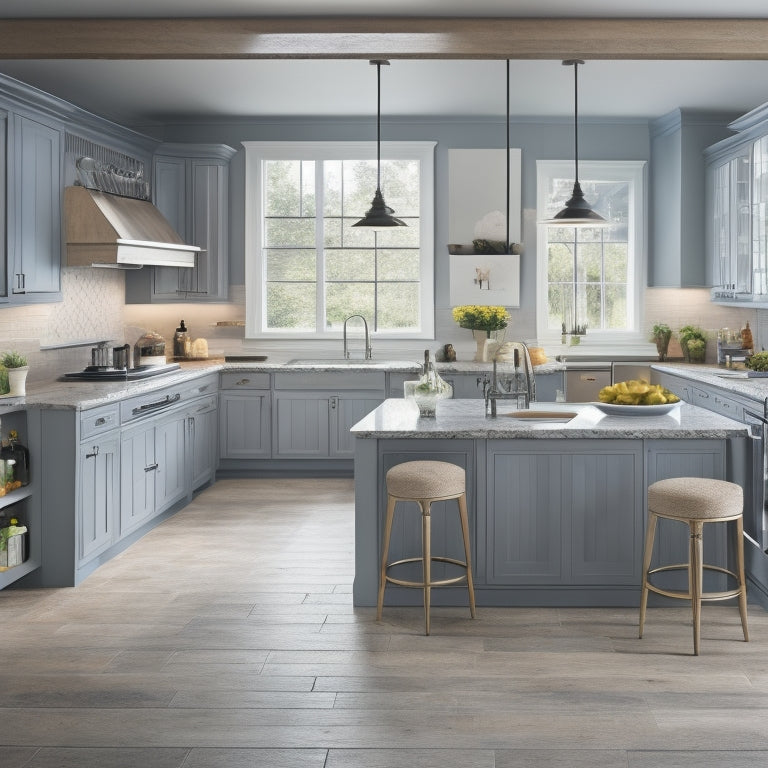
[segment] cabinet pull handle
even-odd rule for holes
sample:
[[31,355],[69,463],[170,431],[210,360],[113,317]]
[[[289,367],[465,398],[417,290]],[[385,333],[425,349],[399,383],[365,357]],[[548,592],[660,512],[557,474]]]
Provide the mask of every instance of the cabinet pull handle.
[[157,462],[154,463],[144,468],[145,473],[153,471],[159,468],[157,467],[159,466]]
[[99,447],[100,446],[96,445],[92,447],[92,452],[88,453],[86,453],[85,458],[87,459],[92,458],[98,456],[99,452]]
[[246,385],[250,383],[250,379],[248,378],[243,378],[245,379],[241,379],[236,382],[235,381],[236,386],[242,386]]
[[180,400],[182,395],[178,392],[173,395],[168,395],[161,400],[148,403],[132,409],[132,414],[138,414],[143,413],[160,408],[164,407]]
[[107,422],[106,418],[102,417],[98,417],[95,422],[95,426],[100,426],[106,424]]
[[329,401],[330,407],[333,411],[334,410],[338,407],[338,397],[334,396],[332,396]]

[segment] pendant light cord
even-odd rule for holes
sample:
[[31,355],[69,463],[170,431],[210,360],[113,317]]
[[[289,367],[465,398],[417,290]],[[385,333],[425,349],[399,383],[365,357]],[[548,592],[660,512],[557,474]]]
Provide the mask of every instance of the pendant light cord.
[[381,112],[381,61],[376,61],[377,71],[377,189],[380,190],[381,164],[380,156]]
[[578,139],[578,71],[579,61],[575,60],[573,63],[574,69],[574,135],[575,169],[575,182],[579,183],[578,160],[579,156]]
[[506,225],[506,234],[505,249],[508,254],[510,251],[510,150],[510,61],[508,58],[506,61],[506,209],[505,213]]

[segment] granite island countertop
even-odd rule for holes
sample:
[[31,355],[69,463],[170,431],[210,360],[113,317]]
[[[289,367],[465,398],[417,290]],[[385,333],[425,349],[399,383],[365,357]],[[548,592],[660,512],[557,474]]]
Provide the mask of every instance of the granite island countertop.
[[414,401],[398,399],[388,399],[351,428],[351,432],[356,438],[393,439],[411,438],[422,439],[436,438],[459,439],[580,439],[589,438],[626,439],[723,439],[748,436],[749,430],[745,425],[702,408],[684,403],[667,415],[641,416],[624,416],[606,415],[594,405],[578,403],[534,403],[530,410],[537,411],[575,413],[575,417],[568,421],[541,421],[515,418],[507,414],[516,410],[513,405],[498,404],[498,417],[486,417],[484,400],[444,400],[439,402],[435,418],[420,418]]

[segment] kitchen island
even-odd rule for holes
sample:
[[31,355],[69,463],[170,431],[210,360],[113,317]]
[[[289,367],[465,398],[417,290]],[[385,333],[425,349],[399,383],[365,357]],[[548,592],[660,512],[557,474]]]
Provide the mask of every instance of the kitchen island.
[[[689,476],[728,479],[746,486],[750,441],[745,425],[684,402],[667,416],[608,416],[590,404],[535,403],[532,409],[559,413],[551,419],[516,418],[511,405],[500,404],[498,418],[487,418],[482,400],[446,400],[439,403],[436,418],[420,418],[413,402],[390,399],[351,428],[355,439],[355,521],[356,569],[353,594],[355,606],[375,606],[386,494],[385,475],[389,468],[404,461],[426,459],[450,461],[465,468],[476,597],[479,605],[536,606],[585,606],[638,605],[647,485],[666,477]],[[433,504],[433,552],[459,558],[463,549],[454,501]],[[391,541],[390,560],[419,554],[421,525],[417,505],[408,503],[413,514],[403,514],[404,504],[399,505]],[[663,558],[685,558],[688,540],[682,526],[662,527],[659,537]],[[420,604],[421,592],[392,586],[387,591],[387,604],[403,605]],[[433,591],[435,605],[466,604],[466,588],[449,588]],[[725,558],[725,531],[711,532],[705,542],[705,557]]]

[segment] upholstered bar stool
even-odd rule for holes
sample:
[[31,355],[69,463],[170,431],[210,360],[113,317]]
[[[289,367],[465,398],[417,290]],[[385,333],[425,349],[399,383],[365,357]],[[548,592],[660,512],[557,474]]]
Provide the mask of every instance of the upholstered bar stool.
[[[402,586],[423,589],[426,636],[430,634],[430,601],[432,588],[454,584],[467,580],[471,618],[475,618],[475,601],[471,565],[470,544],[465,489],[465,472],[463,468],[451,463],[440,461],[410,461],[393,466],[385,475],[388,495],[377,605],[377,620],[381,620],[386,582]],[[451,499],[457,500],[465,554],[465,561],[431,554],[431,503]],[[419,505],[422,518],[422,556],[387,563],[395,508],[398,501],[412,501]],[[423,576],[420,582],[397,578],[390,574],[389,570],[399,565],[412,562],[421,562]],[[436,561],[463,567],[464,572],[458,576],[434,581],[432,575],[431,564]]]
[[[645,545],[639,627],[639,637],[642,638],[649,590],[668,597],[692,600],[694,656],[699,654],[701,602],[738,597],[741,622],[745,641],[749,640],[747,621],[747,594],[744,571],[743,528],[743,492],[740,486],[730,482],[705,478],[682,477],[661,480],[648,487],[648,522]],[[657,518],[674,520],[687,524],[690,532],[689,558],[687,563],[661,566],[650,570]],[[704,564],[702,539],[704,523],[726,523],[730,521],[736,522],[736,572],[719,566]],[[651,584],[649,577],[656,573],[676,570],[688,570],[688,591],[668,590]],[[703,573],[705,569],[722,573],[735,580],[736,588],[718,592],[703,592]]]

